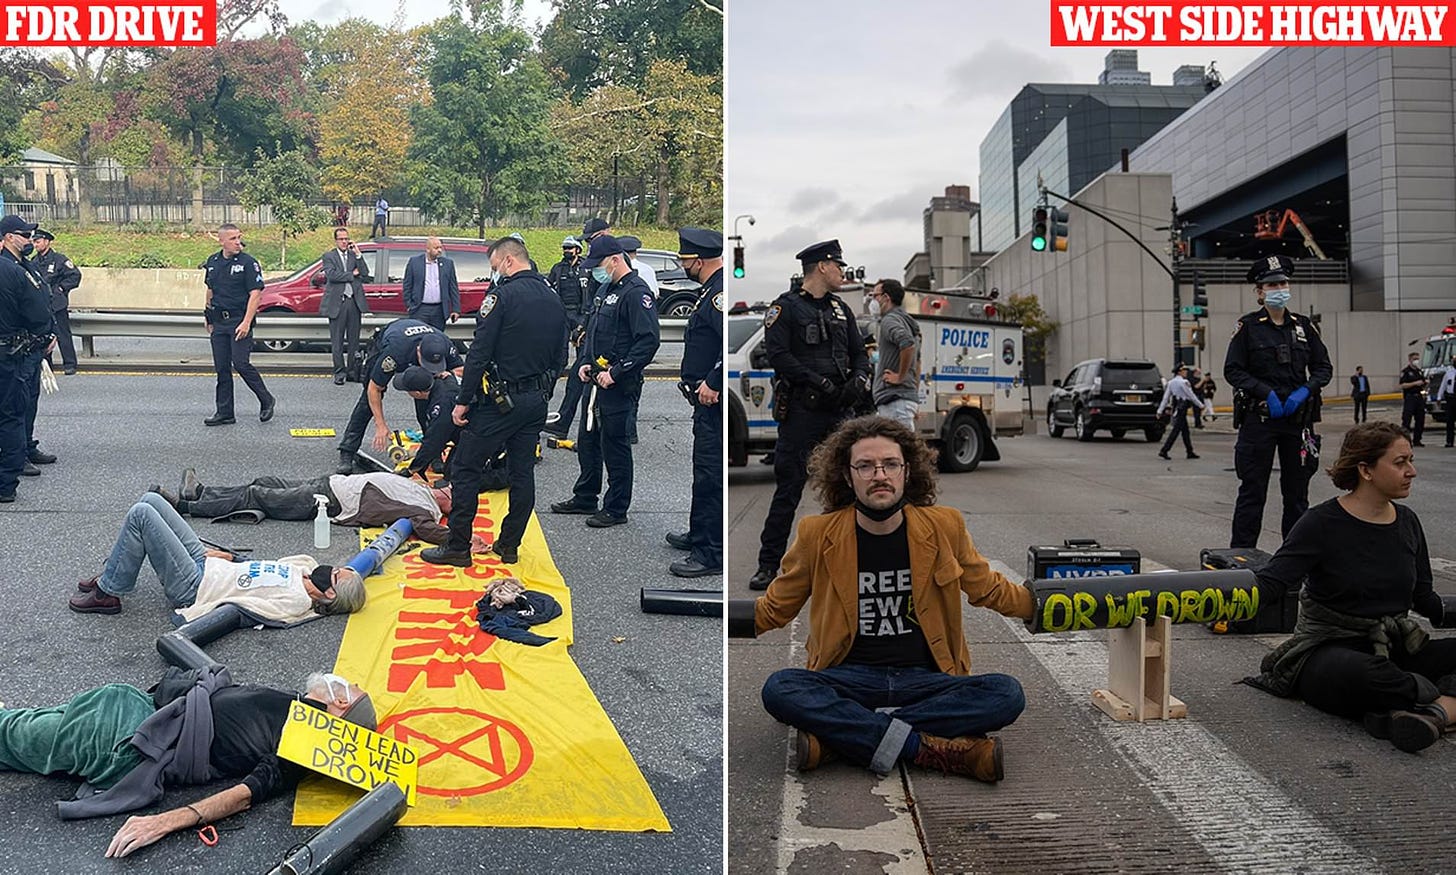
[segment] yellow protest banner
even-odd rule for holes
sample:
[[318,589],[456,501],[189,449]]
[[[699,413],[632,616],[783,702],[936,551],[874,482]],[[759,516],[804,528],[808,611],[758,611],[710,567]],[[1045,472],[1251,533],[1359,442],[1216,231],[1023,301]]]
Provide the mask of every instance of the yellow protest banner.
[[[571,595],[554,563],[537,519],[532,515],[515,565],[504,565],[492,554],[479,555],[471,568],[432,565],[419,559],[417,549],[388,559],[381,574],[369,578],[366,608],[349,617],[334,670],[371,693],[379,716],[379,732],[418,751],[418,803],[403,815],[400,825],[549,827],[631,831],[671,831],[669,824],[636,763],[568,653],[572,638]],[[558,618],[530,628],[532,632],[553,640],[538,647],[502,639],[481,630],[475,606],[487,581],[514,576],[529,590],[551,595],[563,610]],[[295,825],[325,825],[359,795],[336,782],[310,778],[299,786],[294,811]],[[507,510],[505,492],[483,493],[474,529],[490,542]],[[361,532],[361,545],[378,535],[377,529]]]
[[336,433],[334,428],[292,428],[288,431],[291,437],[333,437]]
[[418,755],[413,749],[395,739],[376,733],[315,707],[294,700],[283,730],[277,752],[279,756],[323,775],[367,791],[387,782],[393,782],[405,791],[407,804],[414,805],[416,801]]

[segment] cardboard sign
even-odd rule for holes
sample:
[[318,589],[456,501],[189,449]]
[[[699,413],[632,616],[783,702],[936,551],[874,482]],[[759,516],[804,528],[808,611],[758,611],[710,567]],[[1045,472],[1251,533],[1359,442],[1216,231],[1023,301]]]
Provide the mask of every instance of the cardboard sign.
[[276,752],[281,757],[324,775],[367,791],[387,782],[393,782],[405,791],[408,805],[414,806],[416,798],[418,754],[406,744],[356,725],[319,709],[294,700]]
[[335,436],[335,429],[331,428],[293,428],[288,431],[291,437],[331,437]]

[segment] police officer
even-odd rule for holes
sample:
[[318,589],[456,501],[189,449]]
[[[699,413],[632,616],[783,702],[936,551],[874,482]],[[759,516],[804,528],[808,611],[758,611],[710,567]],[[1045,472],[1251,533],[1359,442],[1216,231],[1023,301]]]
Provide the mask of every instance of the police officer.
[[43,229],[37,229],[32,236],[35,246],[35,255],[32,261],[50,288],[50,306],[53,316],[57,343],[65,375],[74,375],[77,371],[77,358],[69,320],[69,295],[82,282],[82,271],[62,253],[53,248],[52,243],[55,239],[52,233]]
[[[589,323],[576,378],[589,386],[583,420],[579,428],[577,449],[580,471],[571,499],[553,503],[550,510],[557,513],[591,514],[586,524],[599,529],[625,523],[632,493],[633,465],[628,429],[630,413],[642,389],[644,368],[656,354],[660,340],[655,300],[645,282],[632,270],[619,240],[604,233],[593,240],[585,264],[602,287],[599,307]],[[605,463],[608,484],[599,512],[596,499],[601,491]]]
[[669,533],[665,539],[673,547],[690,551],[687,559],[669,564],[670,573],[680,577],[698,577],[721,574],[723,559],[722,526],[722,471],[723,459],[721,394],[723,375],[723,237],[719,231],[683,227],[679,232],[679,256],[687,274],[703,285],[684,333],[684,345],[680,386],[693,405],[693,482],[688,533]]
[[260,401],[260,422],[268,422],[274,415],[275,399],[268,391],[260,374],[250,361],[253,342],[251,330],[264,284],[261,267],[256,260],[242,251],[241,232],[235,224],[225,223],[219,227],[218,237],[222,249],[208,258],[204,265],[206,291],[205,322],[209,334],[217,379],[215,395],[215,414],[203,421],[208,427],[235,423],[233,373],[234,369]]
[[764,590],[776,576],[806,479],[808,456],[816,444],[869,397],[870,368],[861,333],[849,306],[835,293],[844,282],[842,250],[837,239],[812,245],[798,253],[803,275],[801,286],[778,297],[765,313],[765,347],[774,371],[774,405],[778,428],[773,461],[777,485],[762,532],[758,569],[749,582],[750,589]]
[[[413,365],[419,365],[438,377],[451,370],[459,377],[464,362],[446,335],[440,330],[417,319],[401,318],[389,323],[377,332],[371,343],[365,366],[364,386],[352,412],[339,446],[340,459],[336,474],[352,474],[357,452],[361,446],[366,425],[372,420],[376,423],[372,446],[379,453],[388,447],[390,429],[384,414],[383,399],[393,375]],[[417,421],[425,422],[428,401],[415,399]]]
[[27,417],[31,408],[29,360],[37,350],[43,351],[50,342],[51,317],[47,290],[41,275],[27,259],[33,248],[31,237],[37,226],[13,215],[0,218],[0,503],[15,502],[19,477],[27,462]]
[[1264,306],[1238,319],[1226,355],[1224,376],[1237,391],[1234,416],[1238,434],[1235,450],[1235,469],[1240,482],[1232,523],[1231,547],[1256,547],[1262,524],[1263,510],[1275,452],[1280,460],[1280,484],[1283,501],[1281,534],[1285,536],[1308,507],[1308,473],[1300,456],[1304,429],[1319,421],[1320,389],[1331,380],[1333,369],[1327,350],[1314,323],[1306,316],[1288,310],[1293,260],[1280,254],[1256,261],[1247,274]]
[[507,237],[495,243],[490,250],[493,283],[482,303],[452,417],[462,428],[451,461],[452,506],[449,515],[449,537],[444,544],[422,551],[421,558],[430,563],[469,567],[472,562],[470,546],[485,465],[505,447],[509,482],[509,509],[491,548],[506,564],[518,562],[518,549],[535,504],[535,445],[546,418],[549,396],[565,363],[564,344],[568,323],[562,302],[532,266],[527,249],[519,240]]
[[[562,303],[568,320],[568,333],[585,324],[585,317],[590,308],[592,296],[592,284],[590,272],[581,265],[582,244],[574,237],[568,236],[562,242],[562,256],[560,261],[551,268],[548,278],[548,285],[556,292]],[[562,437],[566,434],[570,424],[569,420],[560,430]],[[568,339],[567,354],[570,358],[570,343]]]
[[1398,380],[1402,393],[1402,402],[1401,427],[1410,433],[1412,437],[1411,443],[1412,447],[1423,447],[1422,439],[1425,425],[1427,379],[1420,365],[1419,353],[1409,353],[1407,366],[1400,372]]

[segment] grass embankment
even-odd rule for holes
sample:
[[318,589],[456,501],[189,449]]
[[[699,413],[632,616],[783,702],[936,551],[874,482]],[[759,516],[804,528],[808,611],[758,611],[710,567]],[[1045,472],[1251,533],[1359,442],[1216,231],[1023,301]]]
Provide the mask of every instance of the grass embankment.
[[[197,269],[219,247],[211,233],[171,229],[141,229],[134,227],[94,226],[83,231],[64,224],[49,228],[56,236],[55,247],[82,267],[159,268]],[[243,239],[249,253],[260,261],[265,271],[296,270],[311,263],[333,245],[333,228],[327,226],[288,240],[286,264],[280,266],[280,237],[276,227],[243,227]],[[518,230],[526,240],[527,248],[543,273],[560,258],[560,241],[569,234],[576,236],[580,228],[490,228],[486,231],[491,240]],[[678,240],[675,229],[640,227],[621,231],[638,237],[646,248],[676,251]],[[476,238],[475,228],[392,227],[391,235]],[[357,242],[367,240],[368,228],[350,225],[351,234]]]

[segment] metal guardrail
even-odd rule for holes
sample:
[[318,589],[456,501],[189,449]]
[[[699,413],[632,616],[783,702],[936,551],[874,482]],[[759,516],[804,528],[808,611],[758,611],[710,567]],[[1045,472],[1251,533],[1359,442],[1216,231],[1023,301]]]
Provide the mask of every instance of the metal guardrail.
[[[71,310],[70,321],[73,335],[80,338],[88,355],[93,354],[92,337],[176,337],[197,338],[205,335],[201,313],[187,312],[96,310]],[[258,316],[253,326],[254,338],[262,340],[286,340],[329,343],[329,320],[321,316],[283,316],[264,312]],[[660,319],[661,340],[665,343],[681,343],[687,319]],[[473,336],[475,321],[463,319],[446,327],[446,333],[452,340],[468,340]],[[363,316],[361,331],[364,335],[395,320],[399,316],[370,313]]]

